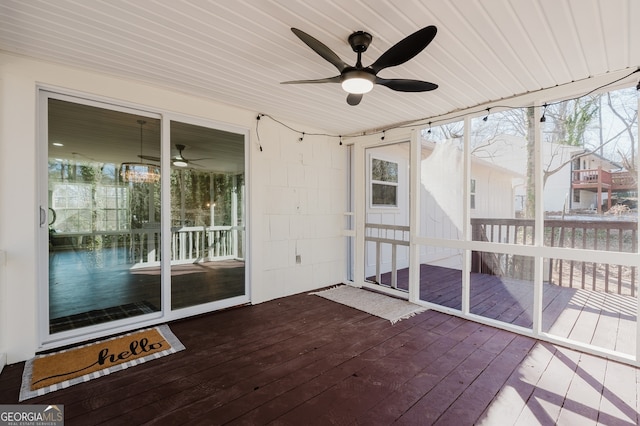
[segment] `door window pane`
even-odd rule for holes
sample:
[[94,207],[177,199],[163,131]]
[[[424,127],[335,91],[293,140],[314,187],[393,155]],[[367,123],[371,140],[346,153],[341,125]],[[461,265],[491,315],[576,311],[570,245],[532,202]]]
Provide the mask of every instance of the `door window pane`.
[[409,264],[409,178],[408,168],[410,153],[410,144],[406,142],[366,149],[366,155],[370,168],[367,172],[368,189],[366,195],[368,202],[365,229],[365,279],[370,282],[397,289],[408,290]]
[[179,309],[238,296],[245,295],[244,233],[244,136],[201,126],[172,121],[171,126],[172,149],[170,182],[171,186],[171,269],[172,309]]
[[49,269],[49,330],[51,334],[98,324],[135,317],[159,311],[161,306],[160,269],[160,186],[158,181],[123,181],[120,171],[123,163],[150,161],[140,156],[160,152],[160,120],[52,98],[48,99],[48,127]]

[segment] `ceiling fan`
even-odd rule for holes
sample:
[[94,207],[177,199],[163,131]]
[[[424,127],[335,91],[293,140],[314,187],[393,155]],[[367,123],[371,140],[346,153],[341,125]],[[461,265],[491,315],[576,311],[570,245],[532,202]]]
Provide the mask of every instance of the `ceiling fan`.
[[[186,167],[190,164],[195,165],[193,162],[201,160],[209,159],[211,158],[204,158],[188,159],[183,156],[182,151],[185,150],[186,146],[182,144],[175,144],[175,148],[178,150],[178,154],[174,157],[172,157],[171,162],[173,166],[180,167]],[[137,155],[142,159],[149,160],[147,161],[161,162],[159,157],[144,155]]]
[[291,28],[292,32],[320,56],[335,66],[341,73],[336,76],[322,79],[287,81],[281,84],[328,83],[341,83],[344,90],[349,93],[347,97],[347,103],[353,106],[358,105],[362,99],[364,93],[369,92],[376,83],[396,91],[407,92],[420,92],[429,91],[439,88],[437,84],[419,80],[407,79],[386,79],[377,76],[378,72],[385,68],[400,65],[413,58],[425,48],[435,37],[437,30],[436,26],[427,26],[408,36],[390,48],[369,66],[364,67],[361,61],[362,53],[366,51],[373,38],[368,32],[358,31],[351,34],[348,39],[353,51],[357,53],[357,61],[355,66],[350,66],[328,47],[310,35],[296,28]]

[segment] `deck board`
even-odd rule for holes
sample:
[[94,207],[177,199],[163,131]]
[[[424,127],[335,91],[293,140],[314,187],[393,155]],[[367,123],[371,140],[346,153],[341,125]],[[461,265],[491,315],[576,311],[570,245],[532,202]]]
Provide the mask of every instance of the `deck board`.
[[[566,398],[560,411],[558,418],[558,424],[568,424],[593,425],[597,425],[597,413],[594,407],[598,407],[600,403],[606,370],[607,363],[598,358],[588,354],[581,354],[579,358],[579,365],[567,392]],[[584,373],[589,370],[589,374]]]
[[570,384],[574,377],[575,370],[580,354],[576,352],[563,348],[557,348],[544,373],[536,384],[536,388],[531,395],[527,404],[524,408],[516,423],[525,425],[530,424],[556,424],[562,407],[565,401]]
[[636,393],[637,389],[636,376],[637,371],[632,367],[613,362],[607,362],[606,370],[602,395],[603,399],[600,405],[600,411],[599,424],[618,424],[637,425],[639,420],[636,405],[637,397]]
[[[636,314],[637,298],[629,296],[590,290],[566,287],[543,283],[543,295],[542,330],[558,337],[570,339],[580,343],[589,344],[628,355],[635,353],[636,337]],[[533,325],[534,286],[531,281],[500,277],[481,273],[470,273],[470,313],[491,319],[532,329]],[[461,271],[433,265],[420,264],[420,300],[459,310],[462,298]],[[398,288],[407,289],[408,268],[398,271],[399,280]],[[389,278],[390,273],[382,274],[383,281]]]
[[[638,369],[477,323],[430,310],[396,324],[316,296],[302,294],[178,321],[169,325],[186,347],[185,351],[24,402],[30,404],[64,404],[67,425],[116,424],[274,424],[291,425],[308,424],[515,424],[529,421],[539,424],[554,421],[582,424],[635,424],[638,420]],[[0,403],[17,403],[23,363],[6,366],[0,376]]]

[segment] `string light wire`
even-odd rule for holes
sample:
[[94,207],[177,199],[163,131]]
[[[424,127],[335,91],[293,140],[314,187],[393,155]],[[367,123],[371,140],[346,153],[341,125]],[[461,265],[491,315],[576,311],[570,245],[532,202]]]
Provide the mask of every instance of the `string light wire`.
[[[301,136],[298,140],[302,142],[305,136],[319,136],[339,139],[341,146],[343,138],[352,138],[368,136],[382,133],[381,140],[384,140],[386,131],[396,129],[410,128],[422,125],[429,125],[428,133],[431,133],[431,126],[439,122],[456,120],[470,115],[474,115],[481,111],[477,109],[480,105],[475,107],[467,108],[465,112],[451,117],[448,113],[433,117],[427,117],[416,120],[409,124],[398,125],[382,130],[375,131],[370,133],[364,132],[348,135],[341,135],[325,133],[308,133],[297,129],[279,120],[268,114],[262,113],[257,115],[256,132],[260,150],[262,152],[262,146],[260,142],[258,123],[262,117],[266,117],[293,132],[301,134]],[[549,106],[557,105],[569,101],[575,101],[592,94],[602,89],[615,84],[623,80],[640,71],[640,66],[637,69],[613,81],[601,85],[581,95],[572,98],[568,98],[554,102],[546,103],[542,106],[529,106],[535,108],[544,108],[541,120],[539,121],[544,122],[546,109]],[[511,109],[520,108],[523,106],[505,105],[494,105],[484,109],[488,113],[482,120],[487,121],[491,109]],[[438,120],[437,117],[447,117]],[[637,86],[640,87],[640,81]],[[473,111],[468,110],[473,109]]]

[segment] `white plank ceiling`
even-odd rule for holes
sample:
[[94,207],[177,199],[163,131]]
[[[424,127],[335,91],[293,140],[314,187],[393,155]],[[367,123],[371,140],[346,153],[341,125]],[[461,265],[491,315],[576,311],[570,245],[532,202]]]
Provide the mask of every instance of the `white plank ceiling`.
[[[343,135],[433,116],[621,70],[634,71],[640,64],[640,0],[341,0],[236,0],[232,1],[178,0],[0,0],[0,50],[132,79],[215,100],[227,104]],[[340,84],[280,85],[282,81],[336,76],[337,70],[300,41],[289,29],[296,26],[327,45],[347,63],[354,64],[356,56],[347,43],[348,34],[361,29],[373,34],[373,42],[362,58],[366,67],[395,43],[426,25],[438,26],[437,37],[423,52],[405,64],[380,71],[380,77],[422,79],[440,85],[434,92],[402,93],[377,85],[357,107],[348,106]]]

